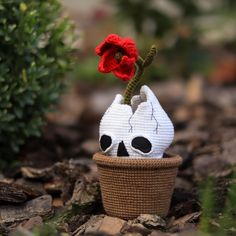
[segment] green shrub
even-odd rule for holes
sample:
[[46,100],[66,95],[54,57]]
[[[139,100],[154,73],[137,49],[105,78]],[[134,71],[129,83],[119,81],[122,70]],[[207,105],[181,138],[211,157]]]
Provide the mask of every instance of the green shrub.
[[64,86],[65,82],[63,78],[67,70],[71,68],[71,55],[72,49],[69,44],[74,40],[73,27],[66,17],[62,17],[62,11],[61,6],[57,0],[42,0],[38,1],[30,0],[26,0],[23,2],[19,0],[2,0],[0,3],[0,106],[0,157],[4,159],[8,158],[18,151],[20,147],[28,137],[40,135],[40,128],[42,127],[44,114],[48,111],[57,100]]

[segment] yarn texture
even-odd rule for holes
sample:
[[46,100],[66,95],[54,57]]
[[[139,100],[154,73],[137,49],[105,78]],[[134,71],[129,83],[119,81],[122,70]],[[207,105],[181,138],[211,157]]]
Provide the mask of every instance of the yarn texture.
[[113,157],[120,156],[118,157],[140,158],[145,157],[162,158],[165,151],[168,148],[172,141],[174,136],[174,130],[172,122],[160,104],[154,93],[152,91],[148,86],[144,85],[140,90],[140,94],[132,97],[131,101],[131,105],[123,104],[123,95],[117,94],[112,104],[107,110],[101,120],[100,124],[99,135],[100,145],[104,154]]
[[101,58],[98,66],[98,70],[103,73],[108,73],[113,72],[115,76],[124,81],[128,81],[134,76],[135,72],[135,63],[138,57],[138,53],[135,44],[133,40],[129,38],[122,38],[115,34],[109,34],[101,44],[96,47],[95,51],[97,55],[101,56]]

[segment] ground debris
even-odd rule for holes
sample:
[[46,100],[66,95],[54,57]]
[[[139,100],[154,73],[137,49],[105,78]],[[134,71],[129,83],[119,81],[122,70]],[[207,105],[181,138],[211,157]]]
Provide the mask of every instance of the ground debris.
[[[2,221],[6,223],[0,224],[0,233],[6,235],[22,221],[24,221],[20,226],[26,235],[33,235],[29,230],[22,228],[23,223],[31,225],[35,218],[44,216],[34,207],[26,210],[26,205],[44,195],[49,193],[51,197],[50,206],[55,208],[55,215],[61,224],[59,232],[66,232],[70,235],[111,235],[140,236],[144,235],[157,236],[183,236],[196,235],[201,208],[198,187],[200,181],[206,181],[209,177],[214,179],[215,183],[214,192],[214,200],[217,206],[213,209],[220,213],[224,205],[230,178],[235,170],[236,141],[235,143],[236,123],[236,87],[210,87],[200,79],[195,77],[185,86],[184,82],[172,81],[157,83],[152,88],[157,94],[175,126],[175,139],[168,151],[180,155],[183,159],[183,163],[179,169],[169,213],[164,220],[155,215],[142,215],[135,219],[128,222],[118,218],[105,215],[105,211],[102,207],[96,166],[91,157],[98,149],[98,125],[102,114],[111,101],[115,93],[120,91],[109,88],[109,96],[99,87],[93,90],[89,86],[80,84],[72,93],[71,99],[64,100],[68,105],[70,111],[64,117],[63,110],[67,110],[67,105],[54,116],[48,116],[50,121],[44,129],[42,137],[31,139],[25,146],[20,156],[22,161],[14,175],[7,175],[10,180],[4,194],[0,194],[0,201],[8,206],[0,206],[0,214],[4,213]],[[82,109],[73,112],[74,104],[81,103]],[[98,97],[103,99],[102,103]]]
[[4,224],[0,224],[0,234],[4,235],[8,235],[10,231],[10,227],[9,229],[8,225]]
[[191,182],[183,178],[179,177],[177,177],[175,181],[175,188],[178,189],[184,189],[188,191],[191,191],[193,188],[193,186]]
[[99,227],[101,223],[101,220],[106,216],[104,215],[97,215],[95,216],[91,216],[89,220],[85,223],[83,224],[72,233],[73,236],[84,235],[82,234],[91,233],[97,232]]
[[144,226],[140,223],[135,223],[127,222],[129,223],[125,223],[120,232],[121,232],[122,235],[127,235],[125,236],[132,235],[145,235],[143,236],[149,235],[152,231]]
[[97,139],[91,139],[93,140],[88,140],[82,143],[81,146],[81,150],[83,151],[87,154],[92,155],[97,152],[99,151],[99,143]]
[[103,232],[107,234],[114,235],[119,234],[121,229],[125,223],[125,221],[121,219],[115,217],[105,216],[101,221],[101,223],[98,229],[98,232]]
[[164,229],[166,227],[166,223],[164,219],[157,215],[151,214],[142,214],[135,219],[131,221],[130,220],[131,224],[135,224],[139,223],[148,228],[153,229]]
[[31,230],[35,227],[37,226],[41,226],[43,225],[43,221],[42,217],[38,216],[34,216],[36,217],[33,217],[26,221],[20,224],[20,228],[21,227],[27,230]]
[[29,189],[32,191],[36,193],[35,197],[38,196],[47,194],[46,193],[46,192],[43,186],[43,182],[33,180],[24,178],[22,177],[21,177],[15,181],[15,183],[21,186],[25,186],[23,187]]
[[50,195],[44,195],[31,200],[30,200],[24,203],[16,205],[8,205],[0,206],[0,224],[6,224],[23,221],[24,220],[29,219],[35,216],[44,216],[48,215],[52,213],[52,199]]
[[189,224],[192,224],[196,222],[197,221],[199,221],[199,218],[201,214],[201,212],[195,212],[188,214],[179,218],[175,220],[170,224],[168,228],[170,229],[168,230],[175,231],[179,231],[187,227],[192,226]]
[[192,189],[188,190],[181,188],[175,188],[174,191],[173,195],[170,209],[169,214],[169,216],[174,216],[177,218],[181,217],[187,214],[201,210],[200,209],[200,205],[196,191],[197,190]]
[[156,230],[154,231],[152,231],[150,235],[149,233],[149,236],[175,236],[175,234],[167,233],[168,232],[164,232],[157,230],[159,231]]
[[228,163],[232,166],[235,166],[236,164],[236,138],[233,139],[228,141],[225,141],[222,146],[223,149],[222,158]]
[[63,192],[64,182],[61,178],[55,176],[54,178],[49,181],[45,182],[43,186],[45,190],[48,194],[50,194],[54,196],[60,195]]
[[13,183],[9,183],[1,181],[0,184],[0,205],[1,203],[1,202],[14,203],[22,203],[26,201],[28,199],[36,197],[40,195],[41,195],[38,191],[34,190],[29,187],[20,185]]
[[20,235],[21,236],[34,236],[33,233],[28,230],[21,227],[17,227],[16,229],[11,232],[11,236],[16,236]]
[[119,234],[122,228],[126,221],[123,220],[115,217],[113,217],[102,215],[95,215],[97,216],[92,216],[85,224],[81,225],[78,229],[74,231],[72,235],[75,236],[87,234],[100,233],[104,233],[110,235],[115,235]]
[[75,204],[82,205],[88,204],[96,201],[100,199],[100,191],[98,182],[89,181],[87,178],[83,177],[82,177],[75,181],[75,183],[73,193],[71,198],[67,203],[67,205]]
[[43,181],[45,181],[52,178],[53,174],[52,169],[52,167],[45,168],[37,169],[39,168],[25,167],[21,167],[21,172],[23,176],[23,177],[31,179],[39,179]]
[[85,223],[90,219],[91,215],[87,214],[79,214],[81,215],[77,215],[70,218],[68,222],[68,230],[71,232],[73,232],[77,229],[82,225]]
[[210,155],[201,155],[203,156],[198,156],[193,160],[194,176],[197,181],[199,181],[205,179],[209,176],[216,176],[223,172],[227,174],[227,173],[231,168],[231,167],[225,160],[218,156]]
[[26,201],[27,197],[26,193],[17,185],[13,183],[10,183],[0,182],[0,201],[2,202],[6,202],[21,203],[25,201]]
[[189,129],[190,130],[186,129],[185,131],[177,132],[174,139],[174,143],[177,144],[186,144],[191,143],[193,145],[194,143],[196,147],[196,144],[201,145],[208,139],[208,133],[204,131],[199,131],[195,130],[193,133],[193,130]]
[[[60,197],[62,202],[62,206],[71,199],[74,191],[78,190],[78,185],[79,179],[81,179],[83,175],[87,174],[89,176],[90,169],[86,162],[85,164],[81,163],[82,162],[65,161],[63,162],[58,162],[53,165],[46,168],[22,167],[21,172],[23,177],[21,182],[34,181],[35,184],[41,184],[42,190],[56,198]],[[87,189],[88,189],[90,185],[86,183]],[[84,192],[81,185],[81,193]],[[76,197],[74,196],[72,200],[73,202]]]

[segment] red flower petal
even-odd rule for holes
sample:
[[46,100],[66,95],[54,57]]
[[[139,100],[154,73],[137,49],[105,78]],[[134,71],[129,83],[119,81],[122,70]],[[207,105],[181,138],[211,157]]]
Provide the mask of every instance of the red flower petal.
[[130,57],[134,57],[135,59],[136,61],[138,57],[138,53],[136,47],[136,46],[133,40],[129,38],[124,38],[122,43],[122,47],[125,51]]
[[101,44],[97,46],[95,50],[96,54],[101,56],[104,52],[105,51],[108,49],[109,49],[110,46],[114,45],[122,47],[122,41],[121,37],[117,36],[119,35],[114,34],[110,34],[110,36],[109,34]]
[[109,34],[101,44],[97,46],[95,50],[96,54],[101,56],[107,49],[113,45],[117,46],[124,50],[130,57],[134,57],[137,61],[138,55],[138,54],[135,43],[131,38],[122,38],[115,34]]
[[104,53],[102,56],[98,66],[98,70],[101,72],[106,73],[108,73],[112,71],[118,67],[120,66],[115,58],[115,54],[117,51],[117,49],[113,47],[106,51]]
[[[115,34],[109,34],[105,39],[100,45],[96,47],[95,51],[97,55],[101,56],[101,59],[98,68],[99,71],[105,73],[113,72],[115,76],[125,81],[129,80],[134,76],[135,70],[134,65],[138,57],[138,53],[136,47],[136,46],[133,40],[129,38],[122,38]],[[117,52],[121,53],[123,56],[120,62],[119,62],[115,59],[115,55]]]
[[134,76],[134,72],[135,72],[134,68],[128,68],[125,70],[122,68],[118,68],[120,69],[117,69],[113,71],[114,75],[124,81],[128,81]]
[[135,59],[131,59],[126,56],[123,56],[122,61],[120,63],[119,67],[113,71],[114,75],[119,78],[123,80],[123,81],[127,81],[131,79],[134,75],[135,71],[134,65],[135,61]]

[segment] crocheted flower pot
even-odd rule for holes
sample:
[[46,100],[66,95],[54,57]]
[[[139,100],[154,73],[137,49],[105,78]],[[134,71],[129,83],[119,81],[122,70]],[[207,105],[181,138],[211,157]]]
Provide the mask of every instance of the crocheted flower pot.
[[96,153],[93,157],[94,161],[97,163],[103,203],[105,210],[109,215],[126,219],[131,219],[136,217],[140,214],[157,214],[161,216],[166,216],[168,212],[176,178],[178,167],[182,162],[182,158],[177,155],[172,155],[166,154],[162,159],[154,158],[142,158],[120,157],[112,157],[104,155],[101,153]]
[[115,76],[124,81],[129,81],[123,96],[118,93],[114,100],[101,119],[99,131],[99,143],[103,154],[97,152],[93,158],[97,164],[98,168],[103,204],[106,211],[109,215],[131,220],[141,214],[157,214],[164,217],[168,212],[178,167],[182,161],[181,157],[173,155],[168,155],[164,154],[165,150],[170,146],[174,136],[174,128],[170,119],[162,107],[153,91],[147,85],[142,86],[138,95],[133,95],[146,67],[152,63],[157,52],[155,44],[151,47],[147,55],[143,59],[138,53],[134,41],[129,38],[122,38],[114,34],[110,34],[105,39],[96,49],[96,52],[101,58],[98,68],[100,72],[107,73],[112,72]]

